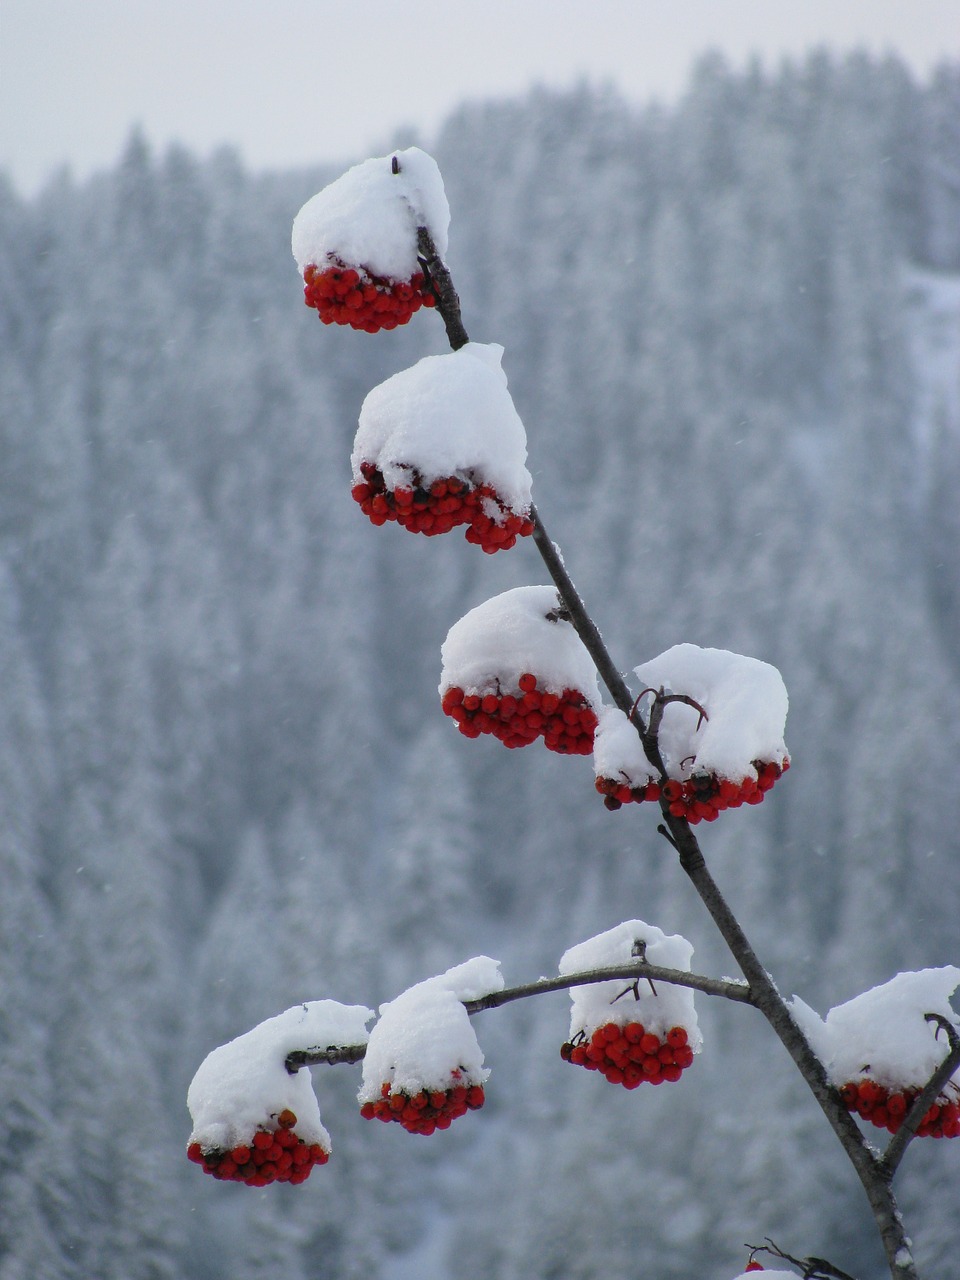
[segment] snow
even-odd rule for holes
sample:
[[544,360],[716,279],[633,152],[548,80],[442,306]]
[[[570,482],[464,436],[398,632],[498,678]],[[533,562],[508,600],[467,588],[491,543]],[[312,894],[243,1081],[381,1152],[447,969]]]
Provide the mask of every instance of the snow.
[[414,1095],[423,1088],[445,1090],[455,1083],[482,1084],[490,1075],[483,1065],[484,1059],[464,1003],[504,988],[499,962],[481,955],[410,988],[380,1007],[380,1016],[371,1033],[363,1063],[363,1074],[358,1099],[361,1103],[379,1100],[383,1083],[389,1083],[392,1091]]
[[451,627],[441,649],[442,671],[439,689],[441,696],[454,685],[469,693],[497,692],[498,683],[515,690],[518,676],[528,671],[536,675],[540,689],[559,694],[566,688],[579,690],[594,708],[600,707],[600,696],[594,664],[570,622],[564,620],[550,621],[547,615],[559,608],[559,595],[553,586],[525,586],[509,590],[476,606]]
[[723,650],[681,643],[634,670],[644,686],[690,696],[708,715],[698,729],[699,711],[683,703],[670,703],[665,707],[658,740],[668,776],[679,779],[704,771],[735,782],[758,775],[752,761],[782,763],[788,756],[783,737],[788,705],[787,692],[778,669],[760,660]]
[[605,705],[600,712],[594,743],[594,768],[597,777],[621,781],[632,787],[641,787],[658,777],[657,770],[646,757],[636,728],[618,708]]
[[765,1267],[762,1271],[743,1272],[732,1280],[798,1280],[798,1274],[795,1270],[787,1271],[780,1269],[770,1269]]
[[[570,1039],[582,1030],[588,1035],[596,1028],[610,1022],[622,1027],[631,1022],[641,1022],[647,1031],[662,1037],[675,1025],[687,1029],[689,1047],[697,1053],[702,1045],[692,990],[662,982],[654,982],[655,992],[642,978],[639,984],[639,1000],[621,993],[628,989],[627,980],[620,978],[588,985],[571,988]],[[561,975],[630,964],[636,961],[634,947],[638,940],[646,943],[645,957],[652,964],[688,972],[693,953],[693,945],[681,935],[666,935],[657,927],[638,920],[628,920],[567,950],[560,959],[559,970]]]
[[330,1137],[323,1125],[309,1070],[302,1069],[291,1075],[284,1065],[288,1053],[298,1050],[367,1043],[366,1025],[374,1016],[372,1011],[362,1006],[346,1006],[331,1000],[319,1000],[290,1008],[209,1053],[195,1074],[188,1091],[187,1101],[194,1125],[189,1142],[199,1142],[204,1150],[227,1149],[248,1141],[259,1128],[275,1129],[278,1113],[289,1108],[297,1117],[295,1132],[308,1144],[319,1143],[330,1151]]
[[360,463],[372,462],[382,471],[388,490],[411,485],[410,468],[418,469],[426,483],[453,475],[491,484],[505,505],[518,514],[528,512],[531,501],[531,478],[526,466],[526,431],[513,403],[501,365],[502,345],[469,343],[453,353],[427,357],[375,387],[363,401],[352,456],[354,481],[361,480]]
[[[434,159],[415,147],[367,160],[353,168],[311,198],[295,216],[292,233],[292,251],[302,275],[308,265],[320,266],[334,258],[349,266],[364,268],[369,274],[397,281],[409,281],[420,269],[417,257],[417,228],[426,225],[442,258],[446,253],[450,214],[441,176]],[[400,172],[393,174],[393,158],[397,159]]]
[[[898,974],[890,980],[829,1011],[824,1021],[796,995],[791,1005],[794,1016],[825,1068],[832,1083],[839,1086],[868,1076],[889,1090],[923,1086],[943,1060],[949,1048],[942,1030],[938,1038],[936,1025],[924,1022],[924,1014],[937,1013],[960,1029],[960,1019],[950,1005],[949,997],[960,984],[960,968],[948,966]],[[950,1082],[960,1084],[960,1070]]]

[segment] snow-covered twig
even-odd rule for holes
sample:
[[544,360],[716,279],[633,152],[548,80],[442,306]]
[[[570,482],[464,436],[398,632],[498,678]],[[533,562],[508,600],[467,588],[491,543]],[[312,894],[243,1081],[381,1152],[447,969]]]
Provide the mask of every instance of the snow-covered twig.
[[[476,999],[462,1002],[470,1015],[521,999],[615,979],[631,981],[648,978],[688,988],[743,1004],[754,1004],[752,993],[746,983],[709,977],[687,971],[658,966],[642,960],[632,964],[566,974],[492,992]],[[350,1045],[292,1051],[286,1058],[287,1071],[294,1073],[304,1066],[356,1063],[365,1058],[366,1045]]]
[[925,1014],[925,1020],[934,1023],[945,1032],[948,1040],[949,1052],[914,1101],[897,1132],[893,1136],[880,1161],[880,1171],[888,1180],[892,1180],[910,1142],[915,1137],[924,1117],[939,1096],[943,1088],[960,1066],[960,1035],[954,1025],[940,1014]]

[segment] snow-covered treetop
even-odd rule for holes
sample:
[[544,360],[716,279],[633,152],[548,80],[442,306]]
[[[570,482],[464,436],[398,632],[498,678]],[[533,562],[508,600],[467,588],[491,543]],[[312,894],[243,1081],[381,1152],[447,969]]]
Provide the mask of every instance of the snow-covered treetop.
[[712,773],[735,782],[756,774],[752,761],[781,763],[788,758],[783,736],[788,704],[787,692],[778,669],[754,658],[722,650],[681,643],[634,670],[646,687],[688,696],[700,705],[708,716],[700,722],[699,711],[681,702],[671,702],[665,707],[658,742],[669,776],[678,778],[699,772]]
[[501,364],[503,348],[496,344],[469,343],[453,353],[427,357],[376,386],[363,401],[352,456],[354,480],[361,479],[360,463],[372,462],[379,468],[389,489],[409,485],[411,468],[418,470],[426,486],[435,479],[453,476],[491,485],[506,506],[519,513],[530,509],[532,480],[526,467],[527,445],[525,429],[515,408]]
[[248,1142],[259,1128],[275,1128],[277,1115],[286,1108],[297,1116],[297,1133],[307,1143],[319,1142],[329,1151],[330,1138],[323,1126],[308,1069],[289,1074],[284,1059],[294,1050],[366,1043],[366,1024],[374,1017],[373,1011],[361,1006],[346,1006],[331,1000],[320,1000],[295,1006],[269,1019],[207,1055],[189,1086],[187,1102],[194,1124],[190,1142],[199,1142],[204,1149],[230,1149],[238,1143]]
[[[571,1038],[582,1030],[589,1033],[597,1027],[611,1022],[621,1026],[640,1021],[649,1032],[662,1037],[675,1025],[687,1029],[689,1048],[697,1052],[702,1042],[691,989],[659,982],[652,987],[642,979],[638,985],[639,999],[635,999],[625,979],[612,980],[571,988]],[[560,959],[559,972],[563,975],[635,963],[638,957],[637,943],[645,944],[644,956],[651,964],[689,972],[693,945],[681,935],[666,935],[657,927],[638,920],[628,920],[567,950]]]
[[[960,985],[960,970],[952,965],[903,973],[829,1011],[824,1021],[797,996],[792,1000],[792,1012],[823,1064],[832,1083],[839,1086],[867,1076],[889,1089],[922,1087],[943,1060],[948,1050],[942,1031],[938,1041],[936,1027],[923,1019],[926,1013],[938,1014],[960,1029],[960,1019],[950,1005],[950,996]],[[951,1080],[960,1084],[960,1071]]]
[[415,147],[363,161],[312,197],[301,209],[293,222],[292,251],[302,275],[308,265],[320,266],[332,260],[367,270],[368,274],[392,280],[408,281],[420,270],[417,258],[417,227],[426,226],[441,257],[446,253],[450,213],[438,165],[428,154]]
[[498,962],[482,955],[413,986],[380,1007],[380,1016],[371,1033],[363,1063],[362,1083],[358,1096],[361,1103],[380,1099],[382,1084],[389,1083],[393,1092],[415,1094],[423,1088],[445,1090],[453,1083],[481,1084],[490,1074],[483,1066],[484,1058],[463,1002],[504,989]]
[[579,690],[593,707],[600,707],[600,696],[594,664],[571,623],[558,615],[560,604],[556,588],[549,586],[525,586],[512,589],[491,598],[471,610],[452,626],[442,646],[441,696],[454,685],[468,692],[495,692],[499,682],[515,688],[518,675],[527,671],[536,675],[540,687],[559,694],[567,688]]

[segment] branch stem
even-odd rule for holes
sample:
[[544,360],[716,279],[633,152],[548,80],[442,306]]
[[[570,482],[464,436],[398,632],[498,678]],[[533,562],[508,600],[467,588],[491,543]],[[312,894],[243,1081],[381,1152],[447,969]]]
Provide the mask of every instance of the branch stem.
[[[569,989],[573,987],[620,979],[631,981],[646,978],[688,988],[743,1004],[754,1004],[749,987],[743,982],[711,978],[700,974],[653,965],[645,961],[636,961],[628,964],[539,979],[533,982],[493,992],[473,1000],[463,1002],[469,1015],[499,1007],[516,1000]],[[291,1051],[285,1059],[286,1069],[293,1075],[303,1066],[355,1063],[363,1060],[367,1047],[361,1044]]]

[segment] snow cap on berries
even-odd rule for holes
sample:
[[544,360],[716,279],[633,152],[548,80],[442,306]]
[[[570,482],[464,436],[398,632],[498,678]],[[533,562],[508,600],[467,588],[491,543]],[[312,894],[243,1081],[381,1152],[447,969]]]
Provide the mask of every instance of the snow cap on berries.
[[774,666],[740,654],[688,644],[677,645],[634,670],[645,687],[687,696],[701,706],[707,717],[702,719],[698,710],[681,702],[671,702],[665,707],[659,734],[660,749],[669,777],[680,778],[695,772],[712,773],[735,782],[757,775],[753,760],[782,764],[788,757],[783,738],[789,699],[780,673]]
[[526,466],[526,432],[507,388],[507,378],[501,367],[502,345],[469,343],[453,353],[427,357],[375,387],[363,401],[352,456],[354,481],[361,480],[361,463],[375,463],[390,490],[410,484],[411,471],[418,471],[425,487],[438,478],[456,476],[492,486],[503,503],[514,512],[527,512],[531,502],[531,478]]
[[[620,978],[571,988],[571,1039],[582,1031],[588,1035],[598,1027],[611,1022],[621,1026],[640,1021],[648,1031],[663,1038],[672,1027],[681,1026],[687,1030],[689,1047],[696,1053],[702,1044],[692,989],[654,981],[654,990],[641,978],[638,985],[639,1001],[629,988],[629,980]],[[631,964],[638,959],[638,943],[645,944],[644,955],[650,964],[689,972],[693,945],[681,935],[666,935],[658,928],[639,920],[629,920],[570,948],[561,957],[559,971],[561,975]]]
[[371,1033],[363,1063],[363,1077],[358,1099],[362,1104],[380,1099],[382,1084],[389,1083],[393,1092],[412,1095],[423,1089],[447,1090],[456,1071],[461,1084],[482,1084],[490,1074],[483,1066],[484,1058],[463,1002],[504,989],[498,962],[482,955],[413,986],[380,1007],[380,1016]]
[[622,781],[631,787],[643,787],[658,777],[658,772],[645,755],[637,729],[619,708],[605,705],[599,713],[599,720],[594,741],[594,769],[597,777]]
[[434,159],[415,146],[358,164],[311,198],[299,211],[293,223],[292,251],[302,275],[309,265],[320,266],[334,259],[391,280],[409,280],[419,271],[417,227],[426,226],[441,257],[446,254],[450,213],[441,175]]
[[307,1143],[320,1143],[329,1151],[330,1137],[322,1124],[309,1070],[302,1069],[291,1075],[284,1066],[287,1055],[294,1050],[367,1043],[366,1025],[374,1016],[372,1011],[361,1006],[346,1006],[331,1000],[320,1000],[292,1007],[209,1053],[195,1074],[186,1098],[194,1124],[190,1141],[199,1143],[204,1149],[227,1149],[249,1141],[257,1129],[275,1129],[277,1115],[287,1108],[297,1116],[297,1134]]
[[[954,965],[903,973],[829,1011],[824,1021],[797,996],[791,1006],[794,1016],[826,1070],[830,1081],[839,1087],[866,1075],[887,1089],[921,1088],[943,1060],[948,1048],[942,1031],[937,1039],[937,1025],[925,1022],[924,1014],[938,1014],[960,1030],[960,1020],[948,1000],[960,984],[960,970]],[[960,1084],[960,1069],[951,1079]]]
[[559,615],[560,603],[556,588],[549,586],[525,586],[512,589],[491,598],[469,611],[451,628],[441,649],[442,669],[439,691],[441,696],[454,685],[469,693],[495,691],[499,682],[515,688],[518,674],[528,672],[534,673],[541,688],[560,694],[566,687],[579,690],[591,706],[598,708],[601,702],[594,663],[571,623]]

